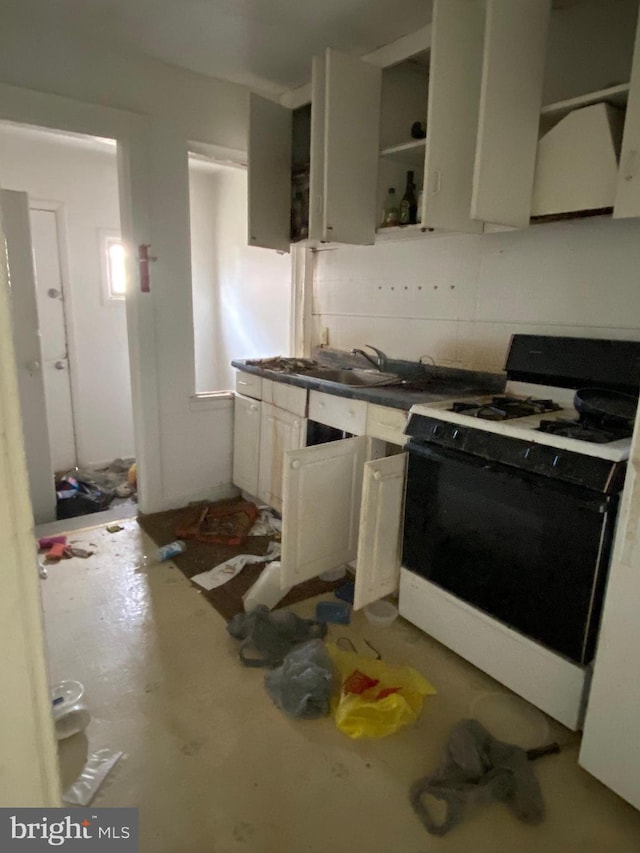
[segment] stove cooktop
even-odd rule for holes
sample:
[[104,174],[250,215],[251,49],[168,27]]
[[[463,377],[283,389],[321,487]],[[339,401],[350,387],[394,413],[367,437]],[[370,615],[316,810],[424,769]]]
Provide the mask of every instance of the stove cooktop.
[[617,462],[628,459],[631,445],[631,431],[627,434],[609,430],[597,435],[593,428],[588,429],[573,406],[574,390],[514,382],[510,382],[501,398],[492,396],[413,405],[410,415],[422,415],[453,424],[496,433],[531,442]]

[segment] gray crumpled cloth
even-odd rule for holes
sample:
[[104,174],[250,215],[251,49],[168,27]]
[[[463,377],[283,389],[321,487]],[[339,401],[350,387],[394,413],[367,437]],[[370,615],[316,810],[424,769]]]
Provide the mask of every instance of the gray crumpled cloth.
[[[272,668],[281,665],[285,657],[295,646],[312,639],[322,639],[327,631],[326,623],[308,619],[302,619],[292,612],[287,610],[271,611],[262,603],[249,612],[236,614],[227,625],[227,631],[232,637],[241,640],[239,655],[241,662],[247,667],[267,667]],[[253,649],[253,654],[246,653]]]
[[[443,762],[436,771],[414,783],[410,793],[412,807],[428,831],[435,835],[443,836],[463,820],[467,807],[495,801],[504,802],[519,819],[528,824],[538,824],[543,820],[545,812],[541,789],[524,749],[495,739],[477,720],[467,719],[457,723],[452,730],[444,751]],[[430,795],[446,803],[446,816],[441,823],[435,822],[424,802],[425,795]]]

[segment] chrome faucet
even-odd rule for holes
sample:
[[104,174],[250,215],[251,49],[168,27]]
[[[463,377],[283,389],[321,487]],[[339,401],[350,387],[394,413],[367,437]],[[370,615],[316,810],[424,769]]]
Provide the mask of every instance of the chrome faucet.
[[376,354],[375,358],[362,350],[363,349],[352,348],[349,353],[354,356],[358,354],[362,355],[367,361],[379,370],[382,371],[386,370],[388,365],[388,358],[386,354],[379,349],[371,345],[364,345],[368,348],[373,350]]

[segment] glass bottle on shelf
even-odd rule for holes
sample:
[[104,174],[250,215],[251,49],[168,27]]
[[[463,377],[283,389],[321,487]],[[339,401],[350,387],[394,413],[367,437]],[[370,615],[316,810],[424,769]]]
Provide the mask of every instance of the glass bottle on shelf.
[[415,192],[414,175],[414,171],[408,171],[406,187],[404,195],[400,204],[400,212],[399,221],[401,225],[417,224],[417,201]]
[[397,226],[399,223],[400,213],[394,187],[390,187],[388,192],[383,211],[382,226],[385,227],[390,227]]

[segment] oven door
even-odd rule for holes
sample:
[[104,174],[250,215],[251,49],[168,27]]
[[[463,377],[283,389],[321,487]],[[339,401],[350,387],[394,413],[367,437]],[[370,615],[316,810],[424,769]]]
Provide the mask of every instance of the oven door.
[[403,565],[522,633],[577,662],[586,664],[593,656],[611,544],[616,498],[456,451],[443,450],[423,443],[410,442],[403,546]]

